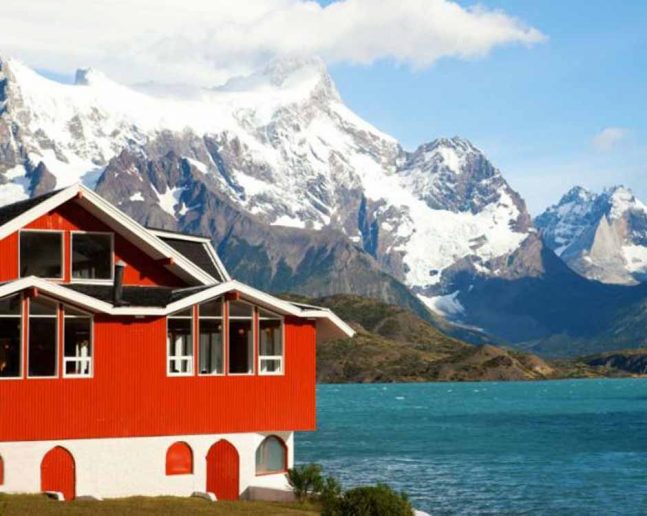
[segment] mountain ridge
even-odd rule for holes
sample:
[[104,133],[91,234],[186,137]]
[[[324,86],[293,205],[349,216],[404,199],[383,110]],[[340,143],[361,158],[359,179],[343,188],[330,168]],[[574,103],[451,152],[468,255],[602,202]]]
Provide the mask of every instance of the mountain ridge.
[[[80,71],[76,85],[63,85],[46,80],[19,63],[0,59],[0,203],[27,197],[80,180],[139,221],[152,226],[210,235],[226,265],[242,280],[275,293],[289,290],[314,296],[354,292],[405,306],[453,335],[476,342],[510,340],[512,344],[538,344],[562,333],[576,339],[593,338],[585,331],[586,307],[597,303],[576,292],[575,299],[586,304],[579,310],[558,301],[559,308],[577,314],[577,320],[548,324],[553,309],[535,301],[540,291],[545,299],[561,298],[558,278],[582,292],[608,294],[584,280],[545,249],[522,198],[480,150],[462,137],[439,138],[408,152],[397,141],[356,116],[345,105],[320,60],[273,62],[263,70],[214,89],[193,91],[189,97],[157,96],[122,86],[93,70]],[[638,314],[633,293],[616,297],[625,313]],[[451,297],[455,314],[432,314],[427,308],[447,307]],[[642,321],[631,316],[632,328]]]

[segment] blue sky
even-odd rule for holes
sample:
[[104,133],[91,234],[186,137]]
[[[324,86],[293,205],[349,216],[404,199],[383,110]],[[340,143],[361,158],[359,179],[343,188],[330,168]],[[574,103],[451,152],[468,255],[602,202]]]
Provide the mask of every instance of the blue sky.
[[[597,191],[608,185],[625,184],[647,203],[647,110],[644,96],[647,84],[647,0],[603,0],[482,0],[475,11],[473,1],[457,0],[462,10],[448,0],[323,0],[320,5],[308,0],[259,0],[237,3],[226,0],[182,0],[181,10],[172,0],[161,5],[157,0],[131,0],[106,7],[100,0],[68,0],[64,6],[49,0],[30,0],[29,10],[22,0],[1,0],[0,50],[20,58],[52,77],[67,81],[75,67],[94,66],[123,83],[151,80],[163,82],[182,80],[210,86],[259,65],[270,56],[288,55],[304,51],[324,56],[343,98],[352,109],[375,126],[399,139],[407,149],[440,136],[463,135],[482,149],[526,200],[535,215],[576,183]],[[478,56],[462,60],[455,55]],[[493,9],[506,14],[498,18]]]
[[[513,45],[494,49],[487,57],[467,60],[443,58],[427,69],[413,71],[407,66],[383,60],[370,66],[332,65],[331,72],[344,99],[357,113],[384,131],[400,139],[410,150],[420,143],[441,136],[461,135],[468,138],[486,153],[514,187],[524,196],[534,214],[555,201],[571,186],[577,184],[596,190],[616,183],[628,186],[647,203],[647,2],[638,0],[618,2],[594,0],[537,0],[524,2],[508,0],[483,0],[487,8],[501,9],[543,32],[549,40],[531,47]],[[609,127],[626,129],[625,137],[605,151],[592,144],[596,134]],[[474,5],[470,2],[460,2],[463,6]]]

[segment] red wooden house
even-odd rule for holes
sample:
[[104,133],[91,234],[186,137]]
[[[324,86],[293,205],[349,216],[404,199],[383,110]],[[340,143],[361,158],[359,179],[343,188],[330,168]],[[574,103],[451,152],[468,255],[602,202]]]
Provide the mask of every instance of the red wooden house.
[[352,335],[353,330],[328,310],[287,302],[230,279],[208,239],[144,228],[91,191],[77,185],[42,196],[0,208],[0,492],[61,492],[67,500],[76,496],[115,497],[133,495],[189,495],[195,492],[211,492],[219,499],[233,499],[266,489],[285,489],[285,470],[293,464],[294,432],[315,430],[315,352],[317,340]]

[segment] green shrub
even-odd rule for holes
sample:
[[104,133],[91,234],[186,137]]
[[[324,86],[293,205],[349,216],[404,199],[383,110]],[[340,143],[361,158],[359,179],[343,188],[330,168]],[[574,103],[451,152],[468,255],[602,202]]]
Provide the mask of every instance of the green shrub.
[[332,476],[328,476],[324,481],[322,489],[319,498],[322,508],[322,516],[335,516],[339,515],[339,506],[342,495],[342,487],[338,480]]
[[320,465],[314,464],[300,465],[288,470],[287,477],[289,484],[292,488],[296,498],[300,502],[304,501],[309,497],[321,493],[324,486],[324,481],[321,473],[322,469]]
[[375,486],[356,488],[346,491],[342,497],[337,501],[331,512],[326,511],[326,507],[324,507],[324,514],[330,516],[412,516],[413,512],[412,507],[407,498],[406,494],[393,491],[388,485],[382,484]]

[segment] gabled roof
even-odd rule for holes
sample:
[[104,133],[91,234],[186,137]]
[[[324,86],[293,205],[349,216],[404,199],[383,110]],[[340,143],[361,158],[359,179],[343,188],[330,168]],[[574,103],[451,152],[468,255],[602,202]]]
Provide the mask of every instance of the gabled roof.
[[165,266],[175,274],[191,284],[211,285],[218,282],[218,278],[213,276],[182,254],[117,208],[89,189],[79,184],[75,184],[69,187],[27,200],[0,208],[0,240],[19,230],[31,222],[70,200],[75,199],[76,203],[134,244],[143,252],[155,259],[164,260],[171,259],[169,264]]
[[333,338],[351,337],[356,332],[329,309],[311,306],[300,306],[281,299],[234,280],[227,281],[216,285],[176,289],[165,287],[124,287],[123,300],[130,302],[129,306],[116,306],[112,304],[112,290],[110,286],[102,285],[59,284],[37,277],[31,276],[0,285],[0,298],[31,288],[62,301],[90,311],[117,316],[165,316],[231,292],[237,292],[247,300],[267,309],[280,314],[315,320],[317,325],[317,340],[326,340]]
[[231,279],[227,271],[208,237],[191,235],[165,230],[153,228],[147,228],[152,233],[211,275],[220,281],[227,281]]

